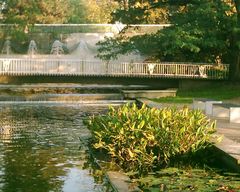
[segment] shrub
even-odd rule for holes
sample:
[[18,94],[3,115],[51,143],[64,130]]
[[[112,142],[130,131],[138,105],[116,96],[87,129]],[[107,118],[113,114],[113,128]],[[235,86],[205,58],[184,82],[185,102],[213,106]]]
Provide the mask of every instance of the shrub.
[[171,158],[191,152],[193,153],[210,145],[211,135],[215,130],[215,124],[210,122],[202,112],[198,110],[190,110],[187,108],[180,109],[170,108],[159,109],[151,108],[147,108],[144,104],[140,109],[134,104],[132,105],[128,104],[116,109],[110,107],[108,113],[104,116],[94,116],[89,119],[88,126],[93,135],[93,146],[97,149],[104,149],[119,163],[128,171],[132,170],[140,172],[140,173],[151,170],[156,166],[163,166],[167,164]]
[[223,67],[224,66],[215,66],[212,68],[207,70],[207,76],[211,77],[214,76],[220,79],[225,78],[227,78],[229,74],[228,73],[228,69]]

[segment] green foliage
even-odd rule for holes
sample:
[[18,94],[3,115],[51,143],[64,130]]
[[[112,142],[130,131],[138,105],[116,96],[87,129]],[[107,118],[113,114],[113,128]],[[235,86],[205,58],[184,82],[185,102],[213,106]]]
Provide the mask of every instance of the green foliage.
[[27,0],[23,0],[19,1],[17,0],[5,1],[6,9],[2,9],[3,1],[0,0],[0,18],[4,23],[8,23],[21,25],[25,26],[31,24],[39,23],[43,24],[68,23],[106,23],[110,22],[111,18],[111,13],[117,8],[118,4],[117,2],[106,0],[99,1],[93,0],[86,1],[82,0]]
[[174,191],[192,191],[207,192],[226,191],[231,192],[240,190],[239,179],[240,174],[225,173],[224,175],[214,170],[195,169],[187,168],[183,169],[173,168],[167,168],[154,172],[156,173],[140,178],[133,180],[139,183],[145,192]]
[[[232,40],[233,29],[236,25],[236,15],[233,11],[233,7],[224,1],[194,0],[187,2],[183,1],[180,3],[174,3],[174,1],[158,1],[157,5],[154,1],[149,1],[150,7],[157,8],[166,7],[168,4],[169,21],[172,25],[171,27],[165,28],[155,33],[140,36],[128,37],[127,35],[123,35],[112,41],[112,43],[107,42],[102,44],[103,49],[99,49],[100,51],[99,57],[103,52],[105,57],[108,50],[112,50],[108,53],[108,57],[116,57],[117,54],[138,50],[143,55],[154,57],[163,61],[176,61],[199,62],[215,62],[215,58],[219,55],[223,62],[230,63]],[[126,16],[120,15],[117,18],[128,20],[124,18],[130,15],[138,19],[148,17],[145,11],[140,16],[134,12],[139,8],[130,4],[135,4],[139,1],[134,1],[128,4],[129,9],[119,10],[121,12],[127,12]],[[105,48],[108,44],[109,48]],[[118,50],[116,47],[118,44]]]
[[171,158],[175,158],[184,154],[197,152],[197,151],[210,145],[211,134],[215,131],[215,124],[210,122],[202,112],[198,111],[193,111],[186,108],[179,110],[172,108],[157,109],[153,108],[152,109],[148,108],[144,105],[139,109],[135,104],[131,105],[127,104],[117,109],[110,107],[107,115],[92,117],[89,121],[88,125],[93,134],[93,146],[98,149],[104,149],[114,158],[127,170],[139,171],[141,173],[152,169],[157,166],[164,166],[168,164]]
[[218,100],[226,100],[240,97],[240,86],[238,82],[236,82],[235,86],[232,82],[232,84],[226,84],[222,83],[218,84],[214,84],[211,86],[199,88],[194,88],[189,91],[183,90],[178,90],[177,95],[180,98],[210,98]]
[[115,0],[119,5],[118,9],[112,13],[113,19],[113,21],[119,21],[126,24],[130,24],[149,23],[163,23],[167,21],[169,15],[168,9],[165,7],[161,7],[156,3],[161,1],[149,0],[141,0],[129,1]]
[[25,0],[19,1],[17,0],[7,1],[7,8],[3,21],[5,23],[17,24],[19,25],[26,26],[31,24],[40,23],[46,24],[51,23],[66,23],[67,20],[72,10],[70,6],[70,2],[69,1],[59,0],[41,0],[37,1],[33,0]]
[[152,99],[153,101],[161,103],[172,103],[176,104],[178,103],[191,104],[193,100],[193,98],[189,97],[190,98],[186,97],[181,97],[177,96],[175,97],[165,97]]
[[207,87],[205,86],[201,88],[194,88],[190,90],[178,89],[176,97],[172,97],[158,98],[152,99],[153,101],[161,103],[173,103],[171,104],[177,103],[188,104],[192,103],[194,97],[195,98],[209,98],[217,100],[224,100],[235,99],[240,97],[240,86],[237,82],[236,85],[232,84],[226,84],[222,83],[218,85],[215,84]]
[[214,74],[217,74],[219,79],[224,78],[226,73],[229,71],[227,69],[222,67],[223,66],[215,66],[211,69],[208,69],[206,72],[208,77],[209,75],[210,77]]
[[115,10],[118,5],[116,2],[107,0],[95,1],[97,0],[87,0],[89,1],[81,0],[68,0],[71,2],[71,6],[73,10],[73,11],[68,21],[70,23],[106,23],[110,22],[111,18],[111,13]]
[[24,0],[20,1],[16,0],[6,1],[6,9],[4,13],[0,19],[3,23],[8,24],[14,24],[10,27],[9,25],[9,30],[3,31],[3,41],[9,38],[14,46],[13,48],[15,53],[21,53],[26,52],[28,46],[29,40],[29,34],[31,31],[34,24],[38,23],[42,24],[57,23],[66,23],[70,14],[72,9],[70,5],[69,1],[61,0],[41,0],[37,1],[33,0]]
[[99,53],[97,56],[102,59],[105,60],[109,60],[113,58],[115,59],[121,54],[126,54],[129,52],[130,52],[135,49],[134,46],[135,45],[128,42],[128,38],[125,39],[123,36],[120,36],[115,38],[113,37],[105,37],[105,40],[103,41],[98,42],[97,45],[99,45],[99,50],[98,48]]

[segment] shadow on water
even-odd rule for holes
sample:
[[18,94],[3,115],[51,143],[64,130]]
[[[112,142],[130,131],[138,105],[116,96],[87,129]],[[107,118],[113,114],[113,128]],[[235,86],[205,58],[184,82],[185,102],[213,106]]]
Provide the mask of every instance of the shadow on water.
[[1,128],[0,133],[0,191],[7,192],[16,192],[21,191],[28,192],[45,192],[49,191],[82,192],[107,191],[107,187],[103,175],[99,169],[95,166],[90,158],[87,147],[80,145],[79,136],[88,136],[88,131],[83,125],[82,119],[91,114],[96,114],[103,113],[107,107],[72,106],[22,105],[13,104],[11,105],[4,105],[0,106],[0,115],[1,119],[0,124]]

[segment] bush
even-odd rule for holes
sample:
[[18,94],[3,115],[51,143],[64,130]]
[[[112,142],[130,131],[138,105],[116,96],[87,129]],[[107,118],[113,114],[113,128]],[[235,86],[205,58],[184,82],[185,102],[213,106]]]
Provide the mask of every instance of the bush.
[[140,172],[140,173],[151,170],[155,167],[167,165],[170,159],[179,155],[189,153],[193,153],[210,145],[211,135],[215,130],[215,124],[210,122],[202,112],[197,110],[190,110],[187,108],[180,109],[170,108],[159,109],[151,108],[153,109],[147,108],[144,104],[140,109],[134,104],[132,105],[128,104],[116,109],[110,107],[108,113],[104,116],[92,116],[87,124],[93,135],[93,146],[97,149],[104,149],[119,163],[128,171],[131,170]]
[[229,74],[228,73],[228,69],[223,67],[224,66],[216,66],[212,68],[207,70],[207,76],[210,77],[216,77],[220,79],[225,78],[227,78]]

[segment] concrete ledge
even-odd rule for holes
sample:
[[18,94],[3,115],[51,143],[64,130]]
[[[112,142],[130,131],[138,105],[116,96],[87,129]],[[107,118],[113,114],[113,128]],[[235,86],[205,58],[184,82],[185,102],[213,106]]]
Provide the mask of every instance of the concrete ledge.
[[206,115],[212,115],[213,111],[213,104],[220,104],[223,102],[221,101],[217,101],[211,100],[213,101],[206,101],[205,104],[205,111]]
[[132,183],[131,182],[130,178],[122,172],[114,171],[108,171],[106,174],[111,185],[113,189],[117,192],[141,192],[141,191],[136,184]]
[[103,160],[97,159],[99,158],[94,155],[96,154],[91,153],[92,157],[93,157],[95,162],[101,170],[105,173],[108,183],[109,183],[112,190],[110,191],[119,192],[141,192],[140,188],[139,188],[137,183],[131,181],[131,179],[126,174],[120,167],[119,165],[113,162],[109,162],[107,158],[106,160],[105,157],[99,157],[104,159]]
[[232,123],[240,123],[240,105],[231,104],[225,103],[221,103],[223,104],[213,104],[212,115],[213,116],[219,118],[227,118]]
[[230,107],[230,120],[229,118],[230,122],[235,123],[240,123],[240,106],[238,107]]
[[201,110],[207,114],[205,115],[212,115],[213,111],[213,104],[220,104],[223,102],[221,101],[217,101],[212,99],[202,98],[195,98],[197,99],[193,99],[193,109],[197,109]]
[[176,95],[177,90],[175,89],[169,89],[167,90],[123,90],[122,92],[124,96],[124,98],[132,99],[141,98],[153,98],[170,97],[175,97]]
[[193,109],[198,109],[204,111],[205,111],[206,106],[205,102],[210,101],[212,101],[212,99],[204,98],[194,98],[193,101]]

